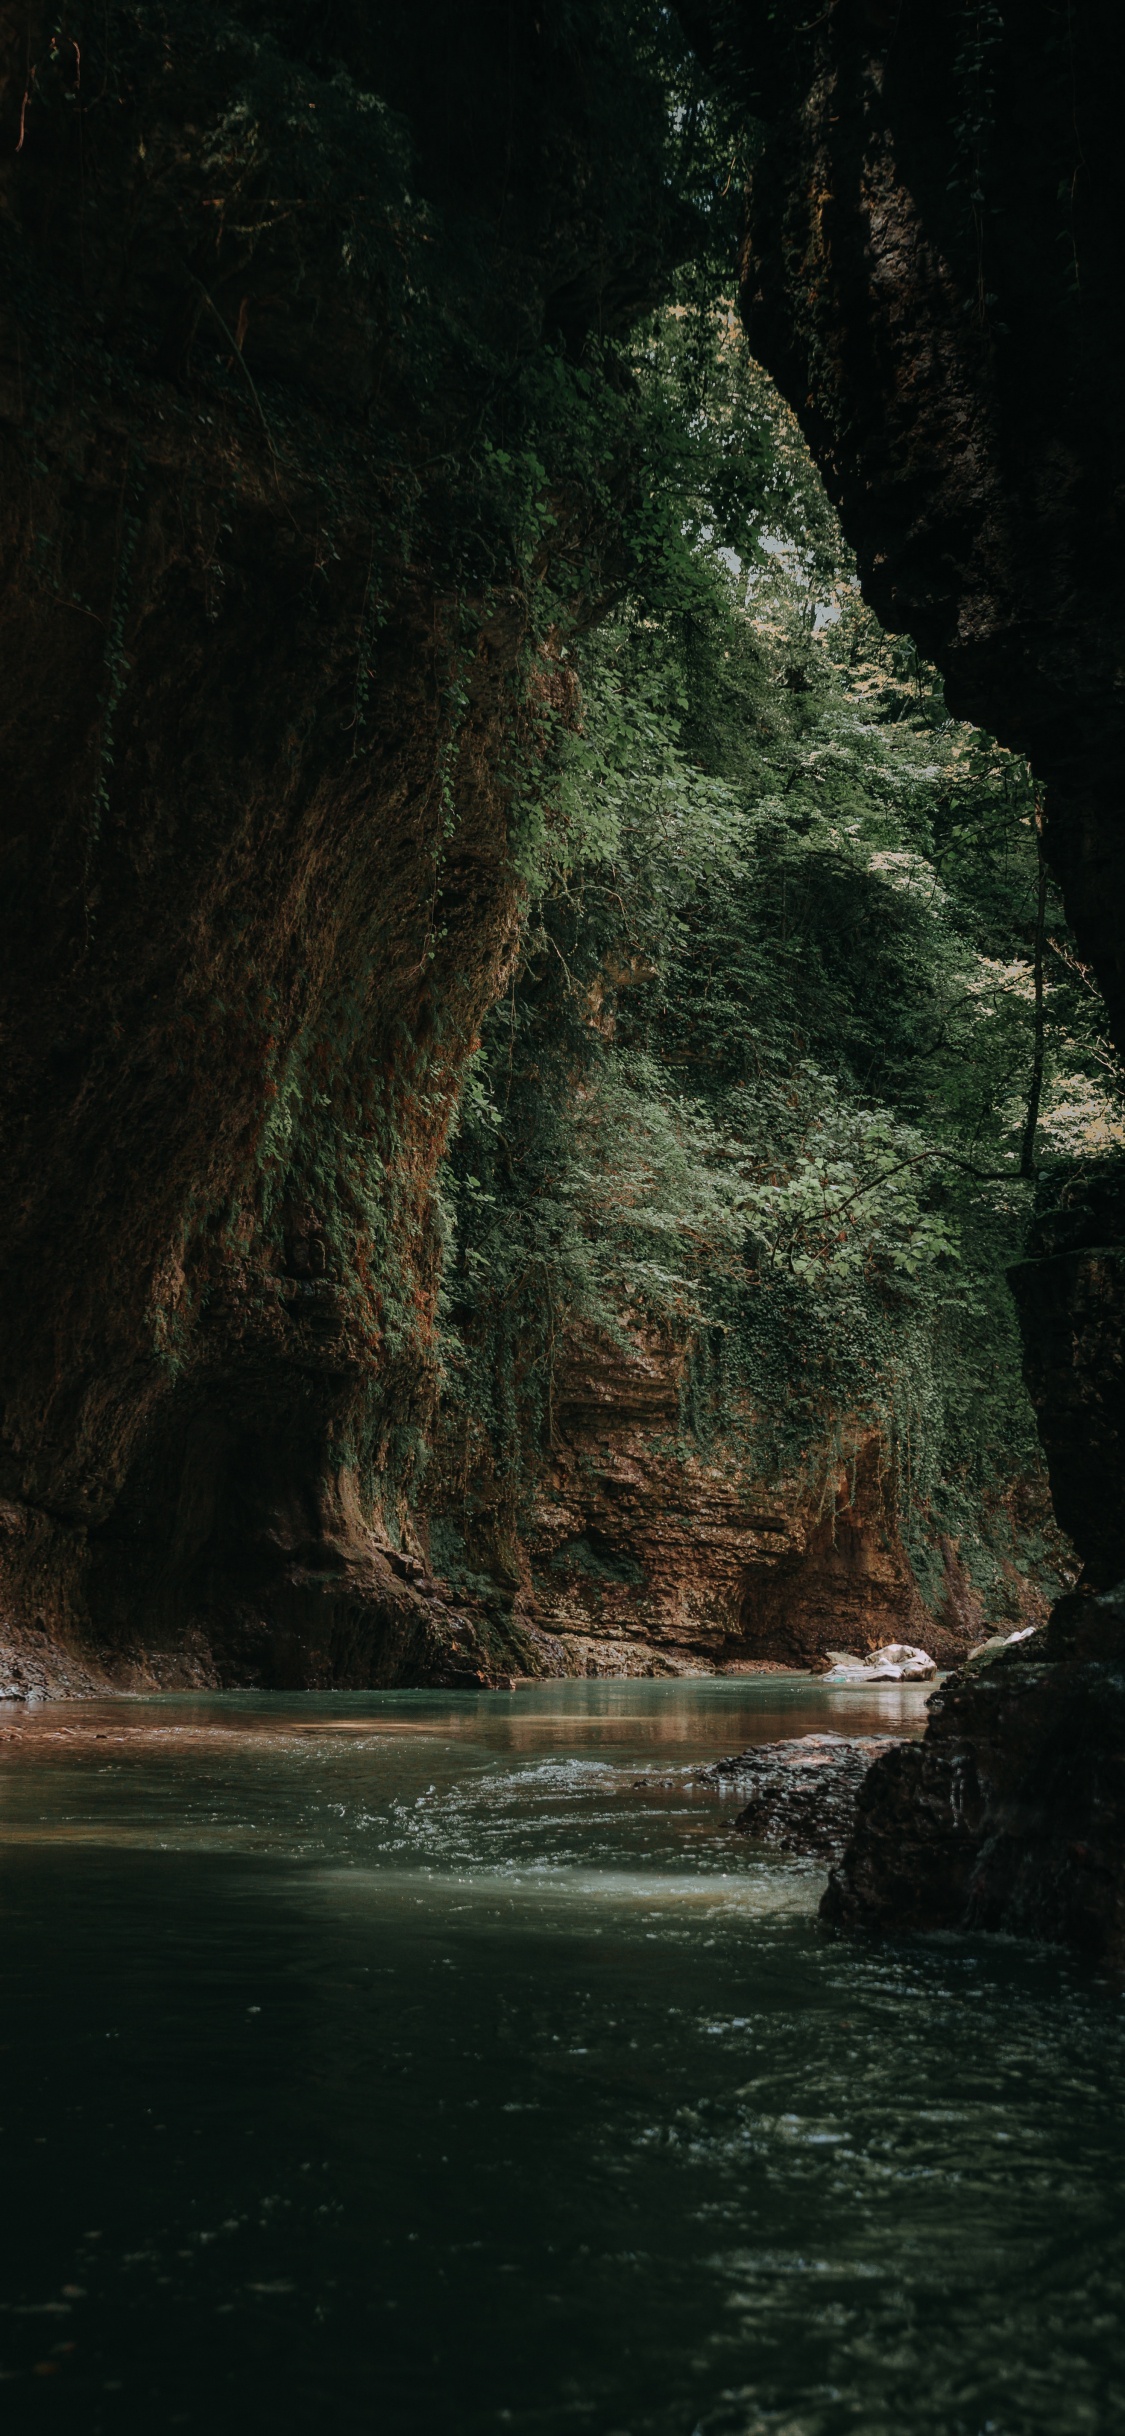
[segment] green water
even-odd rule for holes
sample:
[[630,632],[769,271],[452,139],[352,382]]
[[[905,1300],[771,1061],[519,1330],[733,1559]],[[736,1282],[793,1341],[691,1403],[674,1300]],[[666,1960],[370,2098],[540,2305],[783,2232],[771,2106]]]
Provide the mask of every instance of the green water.
[[816,1925],[820,1869],[755,1852],[729,1831],[733,1806],[685,1784],[686,1764],[780,1733],[919,1727],[925,1691],[842,1692],[763,1679],[531,1686],[514,1693],[137,1700],[29,1719],[0,1746],[4,1834],[0,2059],[0,2413],[19,2430],[361,2431],[476,2436],[1065,2436],[1125,2426],[1123,2000],[1066,1959],[996,1940],[843,1943]]

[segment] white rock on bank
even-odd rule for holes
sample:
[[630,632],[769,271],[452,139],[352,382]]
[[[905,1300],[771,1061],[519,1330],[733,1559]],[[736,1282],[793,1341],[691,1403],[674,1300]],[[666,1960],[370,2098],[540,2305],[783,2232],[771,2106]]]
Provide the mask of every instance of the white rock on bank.
[[975,1670],[979,1666],[989,1664],[1001,1651],[1031,1638],[1039,1628],[1033,1625],[1018,1629],[1006,1634],[997,1634],[971,1648],[962,1663],[967,1670]]
[[885,1682],[932,1680],[937,1674],[936,1663],[929,1654],[915,1645],[888,1644],[874,1652],[865,1660],[848,1653],[828,1652],[832,1663],[821,1681],[827,1685],[862,1685]]

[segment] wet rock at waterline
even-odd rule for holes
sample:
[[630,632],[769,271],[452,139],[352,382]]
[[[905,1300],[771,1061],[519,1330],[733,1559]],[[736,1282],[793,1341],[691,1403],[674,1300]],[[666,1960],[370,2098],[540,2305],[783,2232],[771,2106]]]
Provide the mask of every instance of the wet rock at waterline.
[[860,1788],[874,1761],[900,1747],[892,1738],[848,1738],[829,1733],[812,1733],[795,1739],[751,1748],[704,1771],[697,1781],[749,1797],[733,1824],[737,1831],[787,1853],[832,1861],[840,1860],[853,1832]]
[[1078,1592],[1059,1602],[1047,1628],[1010,1643],[946,1682],[931,1700],[925,1739],[882,1754],[859,1789],[853,1836],[823,1900],[822,1915],[835,1924],[996,1930],[1071,1944],[1118,1968],[1125,1959],[1125,1902],[1121,1858],[1125,1845],[1125,1585],[1106,1593]]

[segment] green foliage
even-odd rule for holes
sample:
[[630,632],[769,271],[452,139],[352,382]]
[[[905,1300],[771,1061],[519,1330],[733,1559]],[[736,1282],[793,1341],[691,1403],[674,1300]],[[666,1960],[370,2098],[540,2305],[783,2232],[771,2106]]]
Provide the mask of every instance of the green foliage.
[[[889,644],[863,608],[790,423],[718,324],[714,429],[696,407],[681,512],[684,551],[648,561],[649,582],[574,646],[582,713],[559,744],[522,969],[490,1023],[465,1096],[445,1184],[454,1237],[446,1270],[448,1393],[462,1418],[467,1459],[498,1470],[515,1514],[552,1437],[555,1370],[566,1339],[588,1326],[622,1342],[654,1338],[682,1355],[684,1440],[737,1447],[758,1472],[824,1469],[873,1425],[882,1435],[921,1568],[934,1526],[978,1536],[982,1509],[1039,1469],[1004,1270],[1019,1248],[1029,1194],[1018,1163],[1033,1050],[1032,947],[1038,879],[1035,802],[1025,765],[947,717],[939,688],[909,648]],[[1054,899],[1046,1115],[1100,1088],[1097,1049]],[[707,450],[722,471],[742,434],[760,486],[743,513],[737,562],[707,483]],[[684,316],[649,345],[648,374],[670,420],[684,412]]]

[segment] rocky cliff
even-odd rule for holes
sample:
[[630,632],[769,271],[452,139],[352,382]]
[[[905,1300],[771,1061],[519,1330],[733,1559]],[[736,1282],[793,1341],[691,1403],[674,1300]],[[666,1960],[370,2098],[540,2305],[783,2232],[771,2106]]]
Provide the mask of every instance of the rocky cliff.
[[648,1337],[616,1343],[589,1330],[572,1341],[558,1369],[551,1441],[528,1512],[519,1528],[504,1527],[496,1484],[479,1475],[453,1502],[450,1462],[427,1537],[436,1571],[449,1574],[450,1589],[495,1602],[528,1637],[521,1663],[549,1673],[654,1674],[822,1665],[829,1650],[867,1651],[901,1638],[922,1643],[943,1666],[956,1666],[989,1631],[1045,1622],[1050,1602],[1043,1583],[1068,1577],[1068,1549],[1053,1527],[1042,1484],[1017,1515],[1004,1503],[975,1517],[992,1544],[962,1550],[946,1534],[934,1533],[925,1597],[903,1542],[892,1468],[878,1433],[868,1426],[790,1475],[756,1479],[743,1442],[733,1434],[709,1448],[694,1444],[681,1425],[685,1354]]
[[[330,27],[302,8],[12,5],[0,11],[0,443],[3,449],[3,1233],[0,1248],[0,1599],[16,1681],[157,1680],[374,1681],[477,1672],[490,1656],[469,1622],[453,1623],[399,1542],[403,1489],[431,1407],[438,1243],[428,1191],[464,1058],[507,970],[517,929],[514,801],[563,702],[539,603],[595,581],[615,467],[604,461],[600,533],[572,472],[547,523],[529,530],[519,467],[592,327],[609,330],[653,288],[671,241],[653,124],[594,9],[557,28],[479,7],[341,10]],[[600,120],[609,95],[623,142],[608,145]]]

